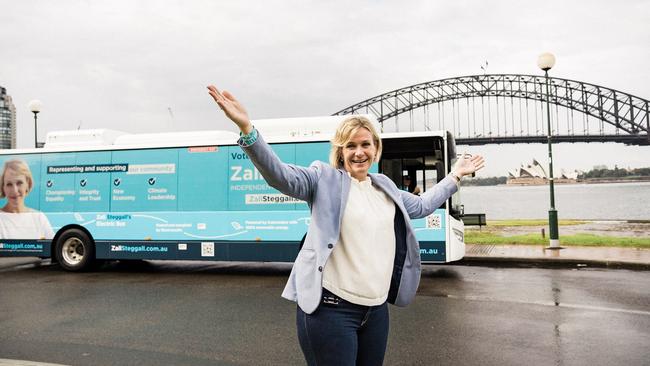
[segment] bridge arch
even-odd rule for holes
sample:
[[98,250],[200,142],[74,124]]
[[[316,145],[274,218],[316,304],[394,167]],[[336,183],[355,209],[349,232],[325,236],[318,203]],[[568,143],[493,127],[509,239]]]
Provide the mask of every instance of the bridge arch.
[[[397,119],[399,115],[434,104],[470,98],[496,98],[498,104],[499,98],[522,99],[545,103],[547,98],[545,76],[513,74],[484,74],[457,77],[425,82],[390,91],[365,100],[338,111],[334,115],[365,113],[374,114],[382,124],[392,118]],[[593,134],[587,133],[580,134],[570,133],[554,136],[554,140],[571,142],[586,141],[613,141],[636,145],[650,145],[650,101],[618,90],[584,82],[560,78],[549,77],[550,93],[550,103],[584,115],[614,127],[614,133],[605,134],[601,125],[600,133]],[[475,144],[495,143],[546,142],[546,134],[543,128],[533,134],[514,134],[514,127],[511,135],[493,134],[491,130],[488,136],[468,136],[464,138],[457,136],[458,143]],[[400,125],[396,123],[397,130]]]

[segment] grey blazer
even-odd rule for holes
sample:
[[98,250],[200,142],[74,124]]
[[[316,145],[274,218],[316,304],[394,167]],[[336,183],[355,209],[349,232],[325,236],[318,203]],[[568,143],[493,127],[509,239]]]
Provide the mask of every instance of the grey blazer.
[[[284,298],[295,301],[305,313],[311,314],[319,305],[322,293],[322,282],[323,270],[332,251],[336,246],[339,237],[342,217],[347,202],[351,179],[348,173],[342,169],[336,169],[325,163],[316,161],[307,168],[283,163],[259,134],[256,142],[246,147],[240,139],[239,144],[265,179],[269,185],[285,194],[307,202],[311,211],[311,221],[304,244],[295,261],[288,281],[282,294]],[[396,242],[396,248],[393,271],[387,302],[400,306],[407,306],[414,298],[421,277],[419,245],[412,227],[408,218],[421,218],[430,214],[458,189],[454,179],[448,176],[426,192],[420,197],[401,190],[384,174],[369,174],[372,184],[382,190],[394,201],[396,206],[394,223]]]

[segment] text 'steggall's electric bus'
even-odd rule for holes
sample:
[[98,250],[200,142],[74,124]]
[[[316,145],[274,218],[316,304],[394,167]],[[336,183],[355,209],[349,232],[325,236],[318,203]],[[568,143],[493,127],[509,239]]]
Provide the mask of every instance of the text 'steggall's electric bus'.
[[[217,131],[147,134],[126,134],[108,130],[50,132],[44,149],[0,150],[0,166],[6,166],[5,183],[12,185],[0,200],[0,207],[23,200],[27,213],[0,212],[0,256],[26,256],[51,257],[67,270],[75,271],[89,268],[96,260],[130,260],[134,259],[291,262],[296,258],[300,242],[310,223],[310,213],[306,203],[284,195],[269,186],[237,144],[238,135],[232,132]],[[410,189],[418,186],[424,192],[447,175],[456,159],[455,142],[450,132],[429,132],[382,133],[384,148],[380,163],[373,165],[371,172],[382,172],[401,187],[405,175],[412,177]],[[299,118],[254,121],[255,126],[285,163],[307,166],[316,160],[328,161],[331,137],[343,116]],[[413,222],[421,248],[422,262],[441,263],[462,259],[464,252],[461,194],[457,193],[431,215]],[[32,175],[22,190],[14,177]]]

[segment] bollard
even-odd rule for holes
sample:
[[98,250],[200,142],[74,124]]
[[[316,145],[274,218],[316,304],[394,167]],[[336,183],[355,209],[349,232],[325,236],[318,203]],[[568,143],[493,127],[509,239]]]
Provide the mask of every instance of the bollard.
[[545,228],[542,228],[541,231],[542,238],[545,239]]

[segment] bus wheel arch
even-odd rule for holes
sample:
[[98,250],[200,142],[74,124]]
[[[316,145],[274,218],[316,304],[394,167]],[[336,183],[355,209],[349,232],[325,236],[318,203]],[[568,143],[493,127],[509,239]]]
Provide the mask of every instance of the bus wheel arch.
[[69,225],[60,229],[52,241],[52,260],[58,262],[61,267],[66,270],[75,272],[88,270],[92,268],[96,262],[95,249],[95,242],[91,234],[83,227],[76,225]]

